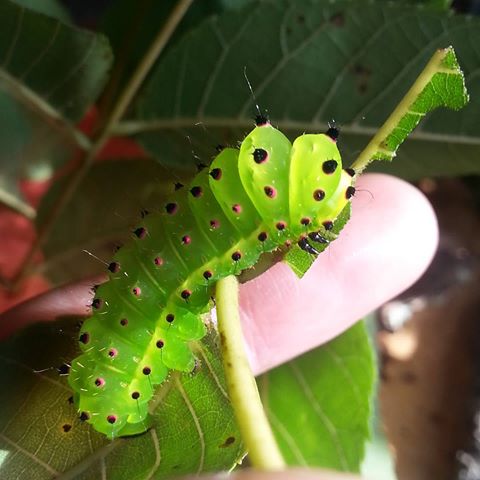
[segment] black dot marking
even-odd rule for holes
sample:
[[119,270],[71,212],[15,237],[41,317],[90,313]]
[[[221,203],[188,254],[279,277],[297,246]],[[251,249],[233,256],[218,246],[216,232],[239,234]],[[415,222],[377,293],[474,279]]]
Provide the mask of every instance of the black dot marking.
[[195,186],[191,188],[190,192],[194,198],[198,198],[202,196],[203,195],[203,191],[201,187],[199,186]]
[[61,375],[68,375],[70,371],[70,365],[69,365],[66,363],[65,363],[56,368],[60,376]]
[[166,320],[168,323],[172,323],[174,321],[175,317],[172,313],[166,315]]
[[333,222],[331,221],[324,221],[322,224],[327,231],[332,230],[333,226]]
[[142,369],[142,373],[145,375],[150,375],[151,373],[151,368],[147,366]]
[[184,235],[182,238],[182,244],[185,245],[189,245],[191,242],[191,237],[188,235]]
[[211,228],[214,229],[215,229],[219,228],[220,224],[221,223],[217,220],[215,219],[211,219],[209,223]]
[[230,437],[229,436],[221,446],[220,444],[220,448],[225,448],[231,446],[235,441],[235,437],[231,436]]
[[267,241],[266,240],[268,236],[266,232],[260,232],[257,238],[259,238],[257,239],[261,242]]
[[356,173],[354,169],[352,168],[346,168],[345,171],[349,176],[354,177]]
[[165,209],[167,213],[172,215],[176,213],[178,209],[178,205],[175,203],[168,203],[167,205],[166,203]]
[[108,416],[107,417],[107,422],[111,424],[112,424],[116,423],[117,419],[118,418],[114,415],[110,415]]
[[108,270],[112,273],[118,273],[120,270],[120,264],[117,262],[111,262],[108,267]]
[[140,393],[137,391],[134,392],[133,391],[131,395],[132,399],[136,400],[140,397]]
[[140,239],[144,239],[145,238],[147,234],[147,230],[143,227],[140,227],[136,229],[133,232],[136,237]]
[[352,198],[355,194],[355,190],[356,191],[355,187],[351,186],[349,186],[346,190],[345,196],[347,200],[348,199]]
[[184,184],[183,184],[179,182],[178,182],[174,184],[174,188],[176,192],[177,191],[184,187]]
[[334,141],[338,141],[337,140],[340,134],[340,130],[337,127],[333,126],[334,127],[329,127],[329,129],[325,132],[325,136],[326,135]]
[[268,116],[262,114],[258,114],[255,118],[255,122],[257,126],[262,126],[267,125],[269,124],[269,120]]
[[305,226],[309,225],[311,222],[310,218],[306,217],[302,218],[300,223]]
[[156,347],[160,349],[164,347],[164,341],[162,340],[157,340],[156,345]]
[[181,292],[181,297],[186,300],[190,297],[192,292],[190,290],[186,289]]
[[70,424],[65,424],[62,426],[62,430],[66,433],[67,433],[72,429],[72,425]]
[[96,309],[100,309],[103,306],[104,302],[103,300],[99,298],[94,298],[92,302],[92,308]]
[[154,262],[155,265],[158,266],[162,266],[164,264],[164,260],[160,257],[155,257]]
[[120,325],[124,327],[128,325],[128,319],[124,318],[120,320]]
[[213,273],[209,270],[207,270],[203,272],[203,277],[207,280],[209,280],[211,277],[212,279]]
[[269,186],[265,186],[264,189],[265,194],[270,198],[275,198],[277,193],[275,189],[273,187]]
[[325,191],[321,189],[318,189],[313,192],[313,197],[315,201],[320,201],[324,199],[326,194],[325,195]]
[[90,414],[86,412],[81,412],[80,416],[79,417],[80,421],[84,422],[85,421],[89,420],[90,418]]
[[281,231],[285,230],[286,226],[286,223],[282,221],[278,222],[277,221],[276,228],[277,230]]
[[242,255],[240,251],[235,251],[237,252],[234,252],[231,256],[232,259],[236,262],[240,260],[242,256]]
[[95,382],[95,386],[99,387],[103,387],[105,384],[105,380],[102,378],[97,378],[96,380],[95,378],[94,384]]
[[210,176],[215,180],[220,180],[222,176],[222,170],[219,168],[215,168],[210,171]]
[[132,290],[133,295],[137,296],[137,297],[141,295],[141,291],[140,287],[134,287]]
[[86,332],[85,332],[80,335],[79,340],[81,343],[86,344],[88,343],[90,339],[90,335]]
[[333,160],[328,160],[324,162],[323,163],[322,168],[324,173],[328,175],[333,174],[335,171],[338,165],[338,163],[337,161],[332,159]]
[[117,356],[118,354],[118,350],[114,348],[112,348],[108,350],[108,356],[111,358],[113,358]]
[[261,164],[267,161],[268,157],[268,153],[265,149],[258,148],[254,150],[253,154],[253,158],[256,164]]
[[232,211],[238,214],[240,214],[242,210],[242,209],[241,205],[237,204],[234,204],[232,207]]

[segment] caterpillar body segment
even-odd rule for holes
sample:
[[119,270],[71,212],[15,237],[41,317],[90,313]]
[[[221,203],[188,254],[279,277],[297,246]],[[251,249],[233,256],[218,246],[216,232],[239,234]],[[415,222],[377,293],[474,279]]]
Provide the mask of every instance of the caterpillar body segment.
[[342,170],[340,155],[333,137],[325,134],[299,136],[293,144],[279,131],[267,123],[261,123],[245,138],[239,150],[227,148],[219,153],[209,168],[198,173],[189,186],[180,189],[162,208],[159,214],[145,216],[133,233],[131,241],[117,252],[108,268],[110,280],[98,288],[92,304],[94,315],[85,321],[80,331],[79,342],[82,353],[72,363],[69,379],[81,417],[110,438],[142,432],[147,429],[148,405],[156,387],[166,379],[170,370],[191,371],[196,363],[188,343],[202,338],[206,330],[199,315],[209,310],[216,280],[254,266],[261,254],[296,241],[306,252],[315,253],[315,243],[326,243],[324,235],[354,193],[351,174]]

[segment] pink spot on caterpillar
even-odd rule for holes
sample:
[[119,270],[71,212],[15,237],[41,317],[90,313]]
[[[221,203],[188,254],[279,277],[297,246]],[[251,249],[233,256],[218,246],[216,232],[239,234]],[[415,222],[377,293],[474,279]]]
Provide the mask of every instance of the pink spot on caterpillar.
[[318,189],[313,192],[313,197],[315,201],[320,201],[324,199],[325,197],[325,193],[322,189]]
[[203,191],[201,187],[199,186],[195,186],[191,188],[190,192],[194,198],[199,198],[203,195]]
[[269,237],[268,236],[266,232],[260,232],[257,238],[259,238],[257,239],[261,242],[267,241],[265,240]]
[[128,325],[128,319],[124,318],[120,320],[120,325],[124,327]]
[[137,391],[133,391],[131,395],[132,399],[136,400],[140,397],[140,393]]
[[133,232],[136,237],[140,239],[144,239],[145,238],[147,234],[147,230],[143,227],[140,227],[136,229]]
[[164,341],[162,340],[157,340],[156,345],[156,347],[160,349],[164,347]]
[[186,289],[181,292],[181,297],[186,300],[190,297],[192,292],[190,290]]
[[166,320],[168,323],[172,323],[173,322],[175,318],[174,314],[169,313],[169,314],[166,315]]
[[137,296],[137,297],[141,295],[141,291],[140,287],[134,287],[132,290],[133,295]]
[[345,196],[347,200],[348,199],[352,198],[355,194],[356,190],[355,187],[351,186],[349,186],[346,190]]
[[165,209],[167,213],[172,215],[176,213],[178,209],[178,205],[175,203],[168,203],[167,205],[166,203]]
[[163,258],[159,257],[155,257],[154,262],[155,265],[157,266],[161,266],[165,263],[164,262]]
[[300,223],[305,226],[307,226],[311,223],[311,219],[307,217],[303,217],[305,218],[302,218]]
[[332,230],[333,226],[333,222],[331,221],[324,221],[322,224],[326,230]]
[[110,348],[108,352],[108,356],[112,358],[116,357],[118,353],[118,350],[114,348]]
[[96,309],[100,309],[104,304],[104,302],[103,300],[99,298],[94,298],[92,302],[92,308]]
[[203,272],[203,277],[207,280],[209,280],[211,277],[212,279],[213,273],[209,270],[207,270]]
[[83,343],[81,344],[86,344],[88,343],[90,339],[90,335],[86,332],[85,332],[81,334],[79,338],[79,342]]
[[116,423],[117,419],[116,415],[112,415],[114,414],[107,416],[107,422],[111,424],[112,424]]
[[276,229],[280,231],[281,231],[285,230],[286,226],[286,222],[282,221],[280,221],[276,223]]
[[231,258],[235,261],[239,261],[241,259],[242,255],[240,251],[238,251],[234,252],[231,256]]
[[189,245],[191,242],[191,237],[188,235],[184,235],[182,238],[182,244],[187,245]]
[[210,226],[212,229],[216,229],[219,228],[220,224],[221,223],[217,220],[215,219],[211,219],[213,220],[210,220]]
[[269,186],[265,186],[264,189],[265,194],[270,198],[275,198],[277,193],[275,189],[273,187]]
[[99,377],[100,378],[96,378],[94,384],[98,387],[103,387],[105,385],[105,381],[104,379]]
[[214,169],[210,171],[210,176],[215,180],[220,180],[222,176],[222,170],[219,168],[214,168]]
[[111,262],[108,267],[108,270],[112,273],[118,273],[120,270],[120,264],[117,262]]
[[142,369],[142,373],[145,375],[150,375],[151,371],[151,368],[147,366],[146,366]]
[[255,163],[260,164],[266,162],[268,159],[268,153],[265,149],[258,148],[254,150],[253,155],[253,156]]
[[241,205],[237,204],[234,204],[232,207],[232,211],[238,214],[240,214],[242,210],[242,209]]

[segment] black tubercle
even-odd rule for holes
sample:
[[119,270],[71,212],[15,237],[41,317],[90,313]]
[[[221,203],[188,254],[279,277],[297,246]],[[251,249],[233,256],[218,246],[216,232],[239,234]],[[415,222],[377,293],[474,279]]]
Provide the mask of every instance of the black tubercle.
[[327,244],[328,242],[329,241],[318,232],[312,232],[308,234],[308,235],[311,240],[317,243],[323,244]]
[[184,187],[184,184],[183,184],[179,182],[178,182],[174,184],[174,188],[176,192],[177,191]]
[[301,249],[313,255],[319,255],[320,252],[319,252],[313,247],[309,244],[307,238],[302,238],[302,239],[298,241],[298,244]]
[[70,371],[70,365],[66,363],[65,363],[56,368],[60,376],[61,375],[68,375]]
[[346,199],[348,199],[352,198],[355,194],[356,191],[355,187],[351,186],[350,186],[348,187],[347,187],[345,195],[346,197]]
[[267,115],[259,114],[255,117],[255,122],[257,126],[263,126],[269,124],[269,119]]
[[352,168],[346,168],[345,171],[349,176],[354,177],[356,173],[354,169]]
[[332,139],[333,141],[337,141],[337,138],[338,140],[340,134],[340,130],[335,126],[330,126],[326,132],[325,131],[325,135],[326,135]]
[[203,169],[207,168],[208,165],[205,164],[200,162],[196,165],[197,171],[197,172],[201,172]]
[[140,212],[141,219],[142,218],[144,218],[150,214],[150,212],[146,209],[142,209]]

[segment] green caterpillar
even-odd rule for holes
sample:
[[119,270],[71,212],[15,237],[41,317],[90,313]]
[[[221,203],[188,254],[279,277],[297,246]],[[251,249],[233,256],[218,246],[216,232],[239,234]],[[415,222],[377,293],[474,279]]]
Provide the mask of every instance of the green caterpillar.
[[195,360],[188,343],[203,337],[206,330],[199,315],[209,310],[214,287],[217,280],[253,266],[261,254],[295,242],[310,254],[318,254],[314,243],[327,243],[326,233],[355,192],[352,182],[355,172],[350,169],[343,170],[337,144],[338,130],[332,126],[325,134],[303,134],[292,143],[264,117],[258,116],[254,130],[242,141],[240,149],[226,148],[219,153],[210,166],[196,175],[189,187],[178,190],[159,214],[146,216],[139,227],[134,230],[132,240],[117,252],[108,268],[110,280],[98,288],[92,306],[95,314],[82,325],[79,342],[83,353],[72,362],[69,381],[81,419],[86,420],[97,430],[111,438],[145,431],[148,405],[156,386],[164,381],[170,370],[192,371]]

